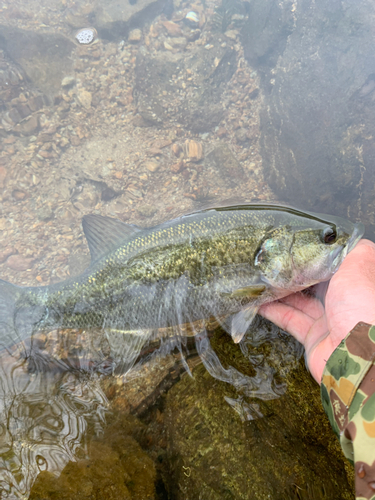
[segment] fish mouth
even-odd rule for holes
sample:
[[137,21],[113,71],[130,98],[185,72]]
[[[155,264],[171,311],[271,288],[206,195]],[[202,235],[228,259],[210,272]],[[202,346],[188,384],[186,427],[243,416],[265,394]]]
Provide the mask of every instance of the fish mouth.
[[363,236],[363,235],[365,231],[365,226],[361,222],[354,224],[354,230],[352,235],[348,242],[347,247],[347,253],[349,253],[356,245]]
[[333,273],[335,273],[342,262],[346,256],[357,244],[364,234],[365,228],[363,224],[359,222],[359,223],[354,224],[354,229],[352,235],[349,239],[346,245],[340,248],[335,251],[332,257],[332,263]]

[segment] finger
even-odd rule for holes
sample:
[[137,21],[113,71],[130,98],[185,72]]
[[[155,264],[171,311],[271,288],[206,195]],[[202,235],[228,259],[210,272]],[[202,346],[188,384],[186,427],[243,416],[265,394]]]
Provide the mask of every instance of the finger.
[[296,293],[283,298],[280,302],[295,308],[299,310],[314,319],[321,317],[324,312],[324,307],[320,301],[314,297],[309,296],[301,293]]
[[282,302],[273,302],[263,305],[259,310],[259,314],[274,323],[281,328],[289,333],[300,342],[304,344],[306,336],[315,321],[313,318],[301,311],[289,305]]

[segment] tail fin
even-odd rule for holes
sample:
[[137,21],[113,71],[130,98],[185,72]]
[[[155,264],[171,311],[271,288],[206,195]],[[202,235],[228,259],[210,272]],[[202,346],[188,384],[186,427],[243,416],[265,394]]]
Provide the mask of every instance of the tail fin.
[[17,344],[21,343],[32,335],[35,323],[35,313],[40,319],[40,310],[22,305],[22,297],[25,293],[25,288],[17,286],[5,281],[0,280],[0,350],[5,349],[10,349]]
[[16,301],[20,293],[20,288],[12,284],[2,280],[0,280],[0,348],[6,348],[15,343],[13,340],[15,336],[15,328],[14,321]]

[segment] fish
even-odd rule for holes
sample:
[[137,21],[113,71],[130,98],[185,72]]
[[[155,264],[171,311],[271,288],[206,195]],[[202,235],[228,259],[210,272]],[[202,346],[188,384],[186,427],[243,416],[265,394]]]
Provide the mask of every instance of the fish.
[[[39,332],[46,332],[57,329],[102,329],[109,338],[114,338],[126,371],[130,370],[147,343],[154,339],[157,331],[172,330],[175,336],[164,339],[159,350],[162,355],[176,348],[183,352],[186,327],[202,320],[216,319],[228,332],[235,343],[240,343],[262,304],[273,301],[330,279],[350,250],[357,244],[364,232],[364,226],[341,218],[308,212],[280,205],[262,204],[243,204],[232,206],[204,209],[149,228],[142,228],[108,217],[92,214],[84,216],[82,223],[91,256],[91,265],[80,275],[49,286],[22,287],[0,280],[0,343],[5,346],[31,339]],[[205,328],[199,330],[191,326],[191,335],[196,338],[197,349],[206,367],[213,376],[237,386],[245,383],[234,369],[224,369],[211,347]]]

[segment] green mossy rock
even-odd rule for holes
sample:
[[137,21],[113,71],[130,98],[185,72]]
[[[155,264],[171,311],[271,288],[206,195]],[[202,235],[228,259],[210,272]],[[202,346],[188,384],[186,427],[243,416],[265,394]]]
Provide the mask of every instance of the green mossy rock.
[[[243,421],[223,397],[238,398],[235,390],[226,384],[213,379],[201,365],[194,372],[195,378],[185,377],[169,391],[166,402],[165,421],[168,444],[167,457],[168,465],[166,469],[173,478],[165,477],[165,483],[169,485],[170,497],[177,500],[250,500],[333,499],[354,499],[353,470],[344,457],[321,406],[318,386],[307,372],[302,360],[298,367],[286,376],[288,387],[286,394],[277,399],[266,401],[241,397],[237,399],[244,410],[243,414],[252,415],[256,419]],[[239,355],[233,354],[232,360]]]

